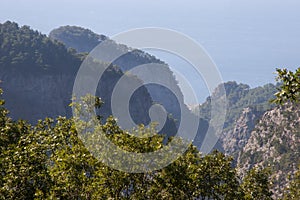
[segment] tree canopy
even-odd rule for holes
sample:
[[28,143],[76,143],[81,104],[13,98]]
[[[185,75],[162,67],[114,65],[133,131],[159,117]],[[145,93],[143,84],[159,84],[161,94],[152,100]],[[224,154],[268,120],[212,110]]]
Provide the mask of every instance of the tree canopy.
[[299,68],[294,72],[288,70],[284,68],[285,69],[277,69],[277,80],[281,82],[283,84],[278,88],[278,92],[275,95],[276,97],[272,102],[279,104],[282,104],[288,101],[295,102],[299,102],[300,96],[300,68]]
[[[34,126],[22,121],[12,121],[7,115],[8,111],[3,106],[4,101],[1,101],[0,118],[0,142],[1,146],[0,159],[0,199],[124,199],[204,199],[208,198],[219,199],[254,199],[258,196],[262,199],[270,199],[270,192],[266,193],[269,185],[265,171],[251,172],[247,175],[254,178],[246,178],[244,185],[232,164],[232,158],[227,156],[222,153],[215,151],[204,157],[192,144],[180,158],[168,166],[160,170],[143,173],[128,173],[112,169],[95,158],[86,148],[83,142],[79,139],[74,120],[60,117],[55,120],[48,118],[41,120]],[[155,134],[151,137],[135,139],[117,126],[116,122],[111,116],[106,122],[100,125],[102,129],[110,140],[128,151],[141,152],[157,150],[165,145],[163,135]],[[154,129],[140,129],[146,132],[150,132]],[[257,173],[266,178],[256,178]],[[247,184],[249,179],[252,184]],[[253,187],[253,183],[258,187]]]

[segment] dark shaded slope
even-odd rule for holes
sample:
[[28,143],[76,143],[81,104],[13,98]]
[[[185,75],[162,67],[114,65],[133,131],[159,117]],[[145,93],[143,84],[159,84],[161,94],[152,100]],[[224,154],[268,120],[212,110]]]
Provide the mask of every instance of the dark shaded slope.
[[[15,119],[22,118],[32,122],[36,122],[36,120],[47,117],[55,117],[59,115],[71,117],[71,110],[69,106],[70,100],[72,96],[72,90],[75,77],[83,58],[79,55],[77,55],[67,50],[65,46],[61,43],[53,41],[46,36],[36,31],[31,30],[28,26],[19,27],[16,23],[8,22],[0,25],[0,74],[1,86],[4,90],[4,97],[7,101],[7,107],[11,112],[11,116]],[[152,105],[152,101],[146,89],[142,87],[131,102],[133,106],[132,114],[138,123],[145,123],[149,121],[148,111],[150,106]],[[123,74],[116,66],[111,66],[106,72],[105,78],[98,86],[97,95],[101,97],[104,102],[110,102],[111,93],[113,86]],[[109,104],[104,104],[100,114],[106,118],[111,112]],[[128,81],[141,81],[133,77],[128,77]],[[97,67],[102,67],[100,63],[93,63]]]
[[[178,128],[181,118],[180,102],[183,102],[183,96],[174,75],[167,64],[153,56],[147,53],[137,49],[133,49],[122,44],[118,44],[107,37],[103,35],[96,34],[90,30],[75,26],[63,26],[50,31],[49,37],[60,42],[64,43],[67,47],[72,48],[81,53],[93,51],[91,54],[96,54],[97,49],[93,49],[98,45],[105,40],[105,45],[109,46],[109,51],[101,51],[101,57],[105,58],[110,56],[110,52],[117,55],[122,55],[112,62],[112,63],[120,67],[121,71],[126,72],[135,68],[146,64],[150,64],[145,71],[142,72],[152,77],[154,77],[158,79],[162,77],[167,81],[167,85],[171,86],[171,89],[158,84],[146,84],[145,86],[153,101],[162,105],[168,114],[173,115],[167,119],[168,123],[162,132],[165,133],[165,131],[173,133],[176,129],[168,124],[175,120]],[[208,127],[208,124],[206,120],[200,119],[197,136],[194,144],[199,147],[200,147]],[[190,118],[199,118],[191,113],[188,109],[186,105],[183,106],[183,112],[188,114]],[[151,64],[160,64],[160,77],[152,67]],[[109,63],[109,60],[103,60]]]

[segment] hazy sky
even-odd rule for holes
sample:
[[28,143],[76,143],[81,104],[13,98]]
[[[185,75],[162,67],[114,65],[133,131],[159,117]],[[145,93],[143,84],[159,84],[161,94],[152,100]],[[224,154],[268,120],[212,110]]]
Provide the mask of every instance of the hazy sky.
[[[300,66],[300,0],[294,0],[209,0],[204,1],[194,0],[186,0],[182,1],[176,0],[92,0],[83,1],[73,0],[53,0],[49,1],[35,0],[0,0],[0,23],[10,20],[15,21],[22,25],[26,24],[46,34],[54,28],[64,25],[78,25],[109,36],[133,28],[152,26],[170,28],[184,33],[193,38],[205,48],[219,68],[225,81],[230,80],[235,80],[255,86],[267,83],[274,80],[274,72],[276,67],[286,67],[290,69],[294,69]],[[170,64],[176,65],[169,59]]]
[[[101,0],[43,0],[1,0],[0,7],[0,18],[2,22],[8,19],[16,21],[22,24],[30,24],[34,28],[38,29],[45,33],[49,32],[54,27],[66,24],[72,24],[91,27],[96,31],[108,34],[116,33],[125,29],[143,26],[164,26],[170,28],[175,28],[181,31],[193,32],[196,29],[206,28],[209,25],[217,29],[222,28],[229,29],[233,28],[237,30],[253,29],[257,28],[262,29],[277,28],[269,24],[277,22],[277,25],[291,28],[290,25],[299,25],[299,12],[300,4],[298,0],[266,0],[262,1],[256,0],[247,1],[237,0],[214,0],[206,1],[186,0],[184,1],[174,0],[109,0],[105,1]],[[239,21],[245,22],[239,25]],[[188,27],[193,30],[185,30]]]

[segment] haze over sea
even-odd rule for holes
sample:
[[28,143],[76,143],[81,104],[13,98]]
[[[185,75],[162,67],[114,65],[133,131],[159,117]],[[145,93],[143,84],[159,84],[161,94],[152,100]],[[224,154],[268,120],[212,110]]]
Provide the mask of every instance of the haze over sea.
[[[75,25],[88,28],[97,33],[109,36],[134,28],[149,27],[160,27],[172,29],[183,33],[191,37],[204,47],[216,64],[225,82],[232,80],[248,84],[253,87],[265,84],[270,82],[274,83],[275,68],[286,68],[293,70],[300,66],[300,0],[294,0],[259,0],[246,1],[236,0],[221,0],[199,1],[187,0],[183,1],[177,0],[167,0],[163,1],[153,0],[111,0],[107,1],[97,0],[76,1],[66,0],[51,0],[47,1],[29,0],[25,1],[19,0],[1,0],[0,5],[0,24],[8,20],[17,22],[21,25],[28,25],[35,29],[47,34],[53,29],[63,25]],[[189,70],[184,70],[188,65],[181,60],[165,53],[154,51],[150,52],[166,61],[180,71],[184,71],[194,85],[199,85],[199,98],[201,103],[208,94],[202,81]]]

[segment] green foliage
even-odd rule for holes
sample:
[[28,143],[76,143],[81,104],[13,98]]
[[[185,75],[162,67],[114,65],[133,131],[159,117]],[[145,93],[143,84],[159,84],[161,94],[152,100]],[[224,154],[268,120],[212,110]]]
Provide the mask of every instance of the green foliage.
[[[0,25],[0,67],[2,70],[8,66],[10,66],[11,70],[17,70],[22,72],[26,70],[30,70],[33,73],[44,71],[52,71],[56,70],[60,71],[65,70],[65,71],[74,69],[74,65],[76,66],[80,64],[80,60],[75,56],[66,50],[66,47],[62,43],[50,41],[52,40],[45,35],[44,35],[36,31],[31,30],[29,26],[24,26],[20,27],[14,22],[8,21]],[[65,58],[62,60],[61,58]]]
[[[163,169],[146,173],[128,173],[112,169],[99,161],[88,151],[78,135],[74,120],[60,117],[55,121],[49,118],[39,121],[37,125],[33,126],[23,121],[13,122],[3,113],[5,109],[1,106],[1,135],[0,140],[1,144],[0,161],[1,170],[0,177],[0,199],[196,199],[204,199],[208,198],[219,199],[244,199],[246,192],[258,193],[266,190],[259,187],[266,188],[267,182],[255,183],[261,179],[252,178],[252,183],[258,187],[247,188],[241,185],[235,169],[232,166],[232,158],[216,151],[204,157],[193,145],[176,161]],[[105,123],[100,124],[100,128],[113,143],[128,151],[137,152],[151,152],[164,147],[164,136],[153,133],[154,129],[142,126],[132,131],[140,132],[140,134],[153,135],[152,137],[142,138],[136,138],[119,128],[115,120],[111,116]],[[102,101],[96,97],[96,104],[100,105]],[[87,101],[93,97],[87,97]],[[97,149],[102,147],[93,146]]]
[[294,102],[298,102],[300,98],[300,68],[299,68],[294,72],[290,71],[286,69],[276,69],[277,73],[277,81],[283,82],[282,83],[282,85],[278,88],[279,92],[275,93],[276,98],[271,101],[278,104],[282,104],[288,101]]
[[[277,73],[277,81],[283,82],[282,83],[282,85],[278,88],[278,92],[276,93],[275,94],[276,98],[271,101],[272,102],[277,104],[281,104],[281,105],[287,102],[298,103],[300,98],[300,68],[299,68],[294,72],[290,71],[286,69],[276,69]],[[286,193],[284,194],[284,198],[285,200],[290,199],[294,200],[299,199],[300,195],[300,164],[296,173],[286,189]],[[294,113],[286,112],[287,114],[284,116],[290,121],[291,121],[295,120]],[[284,158],[287,160],[282,163],[289,163],[291,155],[293,155],[293,154],[289,152],[285,152]],[[295,132],[295,136],[299,138],[299,130],[293,131],[295,130],[290,130]],[[291,160],[298,160],[299,156],[295,156],[297,157]],[[281,151],[282,150],[286,151],[286,145],[283,150],[281,147]],[[288,166],[284,167],[288,169]],[[297,110],[297,106],[295,106],[296,108]]]
[[258,199],[263,200],[269,200],[273,198],[271,198],[272,192],[270,192],[270,188],[269,177],[270,173],[271,172],[266,169],[261,170],[257,168],[252,168],[247,174],[244,179],[244,181],[242,185],[242,188],[245,194],[245,199],[248,200],[254,200]]
[[300,165],[299,165],[295,175],[294,175],[293,179],[290,183],[286,189],[286,193],[284,194],[284,198],[282,199],[287,200],[298,200],[300,196]]

